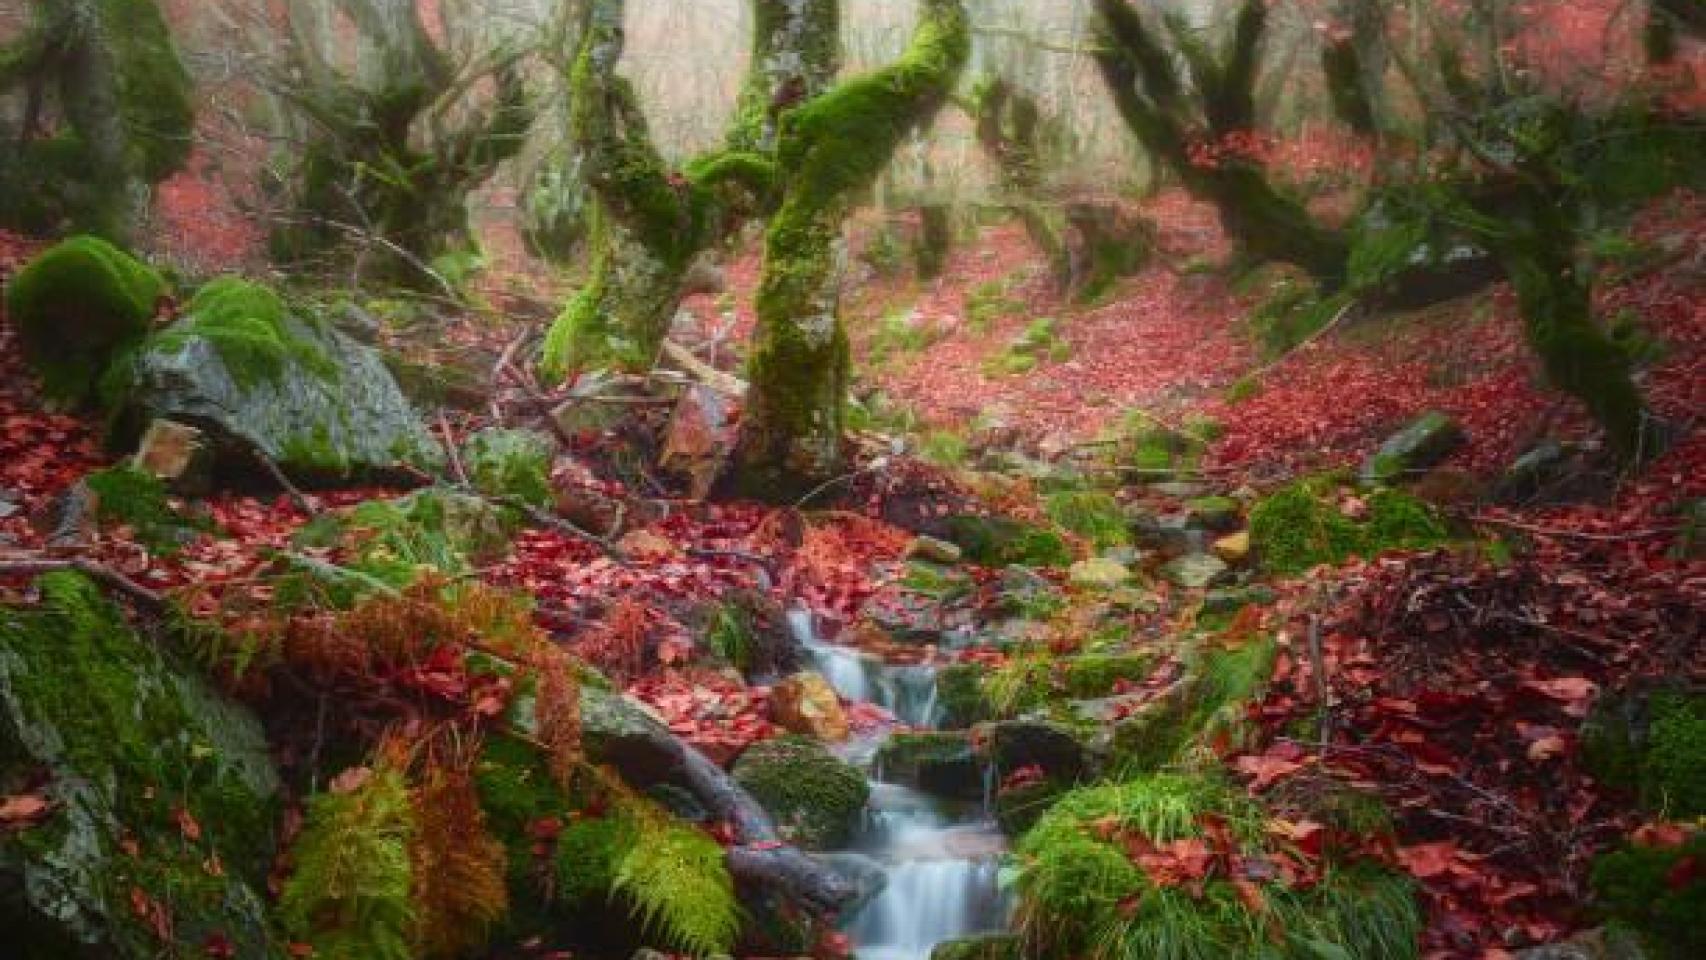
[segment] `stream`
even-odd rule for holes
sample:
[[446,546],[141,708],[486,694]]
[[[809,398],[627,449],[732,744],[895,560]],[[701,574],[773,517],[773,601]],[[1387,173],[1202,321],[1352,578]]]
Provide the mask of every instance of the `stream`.
[[[887,880],[881,892],[843,924],[859,960],[928,960],[933,948],[944,941],[1007,930],[1011,906],[999,880],[1006,843],[991,813],[991,785],[986,783],[983,804],[958,804],[941,800],[902,785],[883,781],[872,760],[889,731],[857,738],[840,749],[844,758],[861,766],[871,782],[871,797],[863,830],[853,850],[880,863]],[[902,726],[918,729],[935,729],[940,720],[934,666],[895,665],[818,637],[810,611],[795,609],[788,613],[789,624],[814,665],[845,700],[872,703],[890,712]]]

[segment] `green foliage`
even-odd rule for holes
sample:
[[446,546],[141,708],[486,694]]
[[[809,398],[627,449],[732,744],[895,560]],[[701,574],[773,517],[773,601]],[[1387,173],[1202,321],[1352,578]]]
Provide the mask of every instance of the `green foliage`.
[[333,960],[411,960],[408,933],[412,917],[409,845],[416,826],[407,787],[400,772],[380,768],[360,787],[347,793],[322,793],[310,801],[304,830],[293,848],[295,871],[279,896],[279,917],[292,935],[315,946],[315,955]]
[[1302,480],[1263,499],[1250,512],[1252,543],[1266,569],[1281,574],[1299,573],[1320,564],[1338,564],[1353,556],[1372,556],[1384,550],[1425,549],[1446,543],[1449,533],[1428,505],[1397,490],[1379,489],[1366,497],[1366,516],[1360,521],[1345,515],[1334,500],[1335,487],[1328,479]]
[[1649,809],[1660,810],[1673,819],[1683,820],[1706,815],[1706,694],[1661,693],[1653,696],[1650,704],[1651,722],[1641,778],[1643,801]]
[[234,276],[211,281],[200,289],[185,308],[185,318],[153,338],[154,347],[168,353],[180,352],[192,340],[203,340],[212,347],[237,385],[245,387],[276,381],[292,368],[301,368],[324,380],[336,380],[337,366],[318,344],[292,332],[289,308],[275,290]]
[[86,235],[66,240],[40,254],[14,276],[7,288],[6,311],[18,332],[26,361],[41,375],[47,396],[78,405],[92,399],[92,387],[115,358],[145,338],[158,300],[167,294],[167,283],[157,272],[104,240]]
[[113,45],[118,77],[120,106],[136,168],[143,182],[158,183],[183,167],[190,154],[195,122],[192,81],[175,47],[170,26],[155,0],[101,0],[102,13],[107,29],[104,35]]
[[920,437],[918,443],[918,453],[922,459],[946,467],[958,467],[964,464],[969,453],[967,441],[959,434],[946,430],[933,430]]
[[607,903],[615,888],[617,868],[642,839],[635,821],[613,811],[601,816],[576,817],[558,836],[554,862],[558,896],[568,905],[601,907]]
[[634,915],[672,947],[698,956],[730,952],[740,931],[740,910],[722,847],[707,834],[669,819],[662,811],[642,801],[632,801],[625,815],[634,817],[644,841],[633,845],[615,868],[613,888],[633,905]]
[[1017,854],[1021,862],[1019,924],[1030,950],[1102,960],[1133,957],[1196,960],[1233,956],[1301,959],[1348,955],[1366,960],[1415,958],[1421,921],[1408,881],[1374,868],[1329,866],[1321,883],[1311,889],[1293,888],[1278,879],[1256,882],[1266,908],[1257,913],[1241,900],[1225,875],[1210,875],[1200,893],[1152,880],[1119,844],[1121,835],[1137,835],[1158,846],[1201,835],[1210,818],[1224,822],[1239,854],[1260,858],[1268,853],[1261,809],[1215,780],[1161,775],[1077,789],[1065,794],[1018,843]]
[[1049,529],[1006,518],[957,515],[945,519],[946,538],[961,547],[967,560],[984,566],[1001,567],[1016,565],[1039,567],[1065,567],[1070,565],[1074,558],[1070,547],[1060,535]]
[[202,526],[183,517],[168,503],[166,485],[152,475],[129,466],[122,465],[90,474],[84,481],[96,499],[96,517],[103,522],[129,526],[138,540],[153,549],[168,552],[175,551]]
[[1124,511],[1116,500],[1109,494],[1091,491],[1061,491],[1048,496],[1044,503],[1045,510],[1052,521],[1064,529],[1090,540],[1099,551],[1127,544],[1130,538]]
[[950,729],[964,728],[993,718],[994,712],[983,691],[984,667],[974,664],[950,664],[940,668],[936,676],[938,703],[941,714],[941,726]]
[[1323,298],[1318,285],[1304,278],[1287,278],[1277,284],[1268,298],[1249,317],[1250,331],[1265,357],[1277,357],[1295,348],[1330,323],[1349,301],[1347,293]]
[[870,363],[879,366],[898,357],[922,352],[940,340],[946,332],[934,323],[920,319],[914,311],[890,312],[880,319],[870,343]]
[[741,756],[733,770],[734,777],[802,846],[817,850],[839,849],[848,842],[869,797],[869,784],[863,774],[813,740],[791,734],[752,745]]
[[[1699,921],[1706,909],[1706,882],[1698,874],[1698,864],[1706,859],[1706,834],[1696,830],[1679,846],[1668,848],[1628,847],[1602,856],[1594,865],[1591,884],[1604,914],[1616,925],[1633,930],[1657,960],[1679,960],[1706,955],[1706,927]],[[1685,861],[1692,861],[1697,867],[1679,883],[1674,880]]]
[[998,718],[1011,718],[1043,704],[1047,699],[1052,688],[1053,660],[1044,649],[1027,649],[1015,653],[999,666],[983,676],[982,691],[991,712]]
[[1000,279],[982,282],[971,290],[965,301],[966,316],[972,329],[980,332],[988,330],[997,320],[1017,315],[1026,309],[1027,304],[1022,300],[1012,297],[1008,291],[1009,283]]
[[1079,699],[1093,699],[1112,695],[1121,681],[1138,682],[1148,677],[1153,667],[1152,658],[1139,654],[1084,654],[1065,661],[1064,684],[1068,696]]
[[1245,703],[1260,694],[1271,677],[1276,649],[1273,641],[1261,638],[1231,649],[1206,648],[1194,654],[1186,665],[1191,682],[1177,697],[1170,698],[1115,726],[1114,747],[1118,762],[1127,770],[1146,773],[1165,768],[1185,757],[1188,748],[1209,743],[1223,733],[1230,740]]
[[1003,350],[987,359],[983,368],[986,374],[998,376],[1028,373],[1044,362],[1059,362],[1071,357],[1071,344],[1059,336],[1058,321],[1052,318],[1040,318],[1033,321]]
[[549,479],[556,446],[550,437],[534,431],[488,428],[469,436],[462,452],[464,467],[475,488],[491,496],[511,496],[536,506],[548,506],[554,497]]
[[288,604],[310,600],[345,609],[376,588],[400,589],[414,582],[424,572],[452,576],[471,571],[473,562],[494,556],[506,547],[514,528],[514,518],[486,501],[442,488],[427,488],[394,500],[369,500],[341,514],[323,516],[303,527],[293,540],[300,547],[337,548],[343,568],[309,569],[279,585],[279,601]]

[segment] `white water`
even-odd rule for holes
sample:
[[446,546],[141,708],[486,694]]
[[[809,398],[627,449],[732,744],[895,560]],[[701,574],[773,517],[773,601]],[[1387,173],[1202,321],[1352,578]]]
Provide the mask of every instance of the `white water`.
[[[934,947],[945,941],[1007,929],[1008,905],[999,882],[1004,840],[985,809],[961,816],[949,815],[939,801],[903,786],[873,781],[867,823],[858,849],[884,865],[887,881],[883,891],[845,924],[859,960],[927,960]],[[789,623],[823,675],[843,698],[882,705],[908,726],[929,727],[937,720],[934,668],[889,666],[856,650],[828,643],[816,637],[809,612],[790,611]]]

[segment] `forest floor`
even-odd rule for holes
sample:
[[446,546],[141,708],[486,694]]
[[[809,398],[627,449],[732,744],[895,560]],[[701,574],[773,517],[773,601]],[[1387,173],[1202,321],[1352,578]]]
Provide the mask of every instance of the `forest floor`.
[[[1540,385],[1509,296],[1501,290],[1419,315],[1359,321],[1275,362],[1258,355],[1245,320],[1263,291],[1243,289],[1200,258],[1225,246],[1205,210],[1169,195],[1145,208],[1161,226],[1160,257],[1093,305],[1063,304],[1048,291],[1040,263],[1016,226],[992,226],[956,248],[941,281],[870,277],[850,294],[848,310],[863,391],[882,394],[876,431],[905,428],[936,464],[905,463],[857,480],[843,511],[811,512],[674,499],[611,545],[547,524],[525,532],[478,576],[533,595],[538,623],[577,654],[617,675],[680,736],[722,761],[777,732],[766,687],[750,686],[709,664],[705,645],[678,613],[691,603],[749,587],[808,604],[824,619],[851,625],[903,589],[914,532],[889,522],[978,498],[1031,521],[1046,515],[1036,489],[989,478],[979,458],[1016,449],[1035,459],[1094,467],[1098,449],[1143,425],[1171,431],[1210,419],[1219,426],[1197,463],[1160,485],[1133,480],[1105,487],[1120,505],[1163,517],[1187,512],[1206,495],[1239,497],[1237,529],[1255,500],[1296,477],[1358,464],[1404,424],[1430,409],[1452,414],[1468,437],[1423,491],[1452,526],[1455,549],[1388,552],[1283,577],[1234,558],[1234,579],[1268,592],[1229,621],[1207,617],[1203,584],[1182,585],[1140,560],[1136,584],[1154,600],[1122,614],[1127,650],[1155,653],[1153,675],[1121,686],[1122,711],[1141,712],[1177,682],[1191,643],[1231,649],[1259,634],[1278,641],[1273,673],[1244,709],[1244,733],[1208,745],[1236,779],[1279,809],[1322,777],[1351,783],[1386,800],[1396,832],[1360,841],[1361,852],[1414,876],[1426,906],[1425,956],[1494,957],[1589,926],[1586,878],[1592,857],[1663,822],[1583,770],[1579,730],[1597,693],[1637,688],[1648,678],[1702,678],[1703,567],[1680,554],[1687,505],[1706,495],[1706,438],[1693,421],[1706,406],[1706,201],[1685,198],[1640,225],[1639,237],[1668,251],[1665,270],[1633,272],[1601,290],[1601,310],[1638,314],[1644,335],[1663,346],[1642,376],[1655,413],[1683,427],[1674,450],[1592,502],[1546,506],[1490,505],[1484,483],[1540,438],[1577,439],[1592,433],[1579,413]],[[168,555],[152,550],[124,525],[85,530],[71,549],[47,544],[57,500],[82,477],[119,459],[102,447],[100,423],[42,410],[9,331],[0,327],[0,556],[76,553],[201,610],[266,607],[271,588],[264,574],[313,515],[404,492],[374,488],[285,496],[219,492],[200,504],[216,529]],[[749,326],[756,253],[729,263],[730,299],[695,297],[699,339],[739,344]],[[1053,317],[1054,350],[1021,373],[1001,360],[1039,317]],[[634,494],[598,467],[612,438],[594,435],[567,452],[594,466],[580,482],[616,499]],[[1070,620],[1093,603],[1078,600],[1043,632],[1062,657],[1079,648]],[[979,649],[895,654],[1001,668],[1009,654]],[[10,237],[0,242],[0,275],[11,274],[35,246]],[[456,411],[438,421],[458,437],[489,423],[485,412]],[[494,355],[514,334],[477,327],[456,334]],[[1366,506],[1348,487],[1327,495],[1334,510],[1355,518]],[[1003,571],[968,567],[983,603]],[[1290,821],[1306,848],[1320,826],[1299,814]],[[1076,599],[1084,592],[1063,571],[1046,576]],[[1075,536],[1079,557],[1099,551]]]

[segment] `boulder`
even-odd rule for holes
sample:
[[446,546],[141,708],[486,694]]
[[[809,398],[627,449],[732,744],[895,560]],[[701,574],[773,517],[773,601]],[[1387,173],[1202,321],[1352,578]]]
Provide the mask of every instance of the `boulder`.
[[426,430],[376,351],[355,342],[315,317],[293,312],[275,292],[261,285],[228,278],[206,284],[189,304],[183,319],[149,338],[138,350],[126,371],[120,423],[138,425],[163,417],[203,428],[213,446],[218,471],[254,475],[257,453],[273,461],[292,478],[311,484],[439,469],[444,453]]
[[1371,484],[1392,484],[1438,464],[1464,443],[1466,436],[1456,421],[1444,413],[1431,411],[1416,419],[1386,441],[1364,464],[1361,472],[1364,482]]
[[969,801],[981,799],[984,790],[983,765],[973,747],[969,735],[962,732],[896,732],[879,749],[873,762],[878,778],[884,782],[901,784],[940,798]]
[[1004,779],[1017,770],[1033,766],[1039,768],[1047,779],[1068,783],[1078,781],[1088,769],[1089,761],[1086,747],[1071,730],[1063,725],[1042,720],[1020,719],[993,724],[989,739],[989,752],[998,776]]
[[1171,582],[1188,589],[1203,589],[1217,584],[1230,570],[1228,564],[1217,556],[1206,554],[1192,554],[1172,560],[1163,567],[1163,573]]
[[784,837],[799,846],[817,851],[843,847],[850,841],[861,820],[870,792],[868,781],[858,769],[829,753],[820,743],[800,736],[789,735],[755,744],[744,751],[731,770],[735,780],[774,818]]
[[866,905],[875,899],[886,887],[888,880],[888,870],[882,863],[864,854],[843,851],[818,854],[818,860],[843,879],[855,892],[844,908],[846,916],[854,916]]
[[1176,557],[1191,551],[1195,543],[1200,542],[1201,534],[1189,528],[1189,519],[1187,515],[1161,516],[1141,507],[1134,507],[1127,510],[1127,525],[1135,547],[1157,553],[1166,558]]
[[821,741],[836,743],[846,740],[849,734],[848,721],[835,690],[821,674],[809,671],[794,674],[775,685],[771,693],[771,712],[773,720],[780,726],[792,732],[813,737]]
[[734,404],[723,394],[709,386],[695,384],[686,388],[676,406],[667,429],[659,461],[660,470],[684,479],[689,499],[700,500],[707,496],[721,473],[735,442]]

